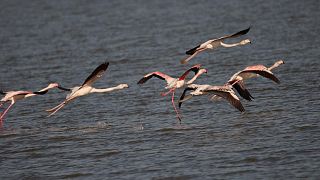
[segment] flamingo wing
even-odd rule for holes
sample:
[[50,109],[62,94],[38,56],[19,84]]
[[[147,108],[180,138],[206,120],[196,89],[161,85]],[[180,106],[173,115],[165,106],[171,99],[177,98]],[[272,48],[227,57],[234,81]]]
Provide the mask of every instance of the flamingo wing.
[[238,81],[231,86],[236,89],[236,90],[239,94],[240,96],[249,101],[253,101],[251,100],[254,99],[252,95],[250,93],[246,88],[243,81],[241,80],[239,81]]
[[278,84],[280,83],[280,80],[270,71],[266,69],[248,69],[250,70],[245,70],[240,73],[239,75],[241,76],[246,73],[252,73],[257,74],[273,81]]
[[193,48],[186,51],[185,53],[188,55],[192,55],[198,51],[201,45],[197,45],[197,46]]
[[43,91],[37,91],[32,93],[38,95],[43,95],[47,93],[49,91],[47,90]]
[[250,29],[250,27],[246,29],[245,29],[233,34],[224,36],[220,38],[214,40],[223,40],[229,38],[233,38],[238,37],[242,35],[244,35],[248,33]]
[[90,77],[89,75],[81,86],[90,85],[92,85],[95,81],[101,77],[108,67],[109,63],[110,62],[106,62],[102,64],[97,67],[90,75]]
[[147,81],[153,77],[156,77],[162,80],[168,81],[166,82],[168,83],[174,79],[175,78],[170,77],[170,76],[165,74],[161,72],[156,71],[158,72],[153,72],[146,75],[141,79],[139,80],[137,84],[143,84]]
[[197,64],[191,67],[191,68],[184,72],[184,74],[179,77],[179,80],[184,80],[186,77],[190,72],[191,71],[192,71],[196,74],[197,74],[201,66],[201,64]]
[[212,93],[223,98],[227,100],[230,104],[241,112],[244,112],[245,110],[243,106],[238,97],[237,97],[232,89],[223,87],[216,86],[210,87],[202,91]]
[[183,92],[181,96],[180,97],[178,106],[180,110],[182,103],[192,98],[192,95],[189,95],[185,96],[186,93],[191,90],[195,90],[197,88],[186,87]]

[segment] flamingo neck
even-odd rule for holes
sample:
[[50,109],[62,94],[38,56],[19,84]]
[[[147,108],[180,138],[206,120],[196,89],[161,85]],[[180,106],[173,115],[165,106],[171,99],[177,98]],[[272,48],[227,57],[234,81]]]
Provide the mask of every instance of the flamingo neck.
[[231,44],[225,44],[227,43],[220,42],[220,43],[223,47],[227,47],[227,48],[231,47],[235,47],[236,46],[242,45],[240,42]]
[[37,92],[40,92],[47,91],[47,90],[51,89],[50,86],[46,86],[48,87],[42,89]]
[[181,76],[180,76],[178,80],[181,81],[181,80],[185,80],[187,75],[189,74],[189,71],[187,71]]
[[117,87],[106,88],[100,89],[94,88],[90,91],[93,93],[105,93],[114,91],[124,89],[122,87],[116,86]]
[[[53,87],[48,86],[47,87],[40,90],[37,92],[42,92],[47,91]],[[29,94],[25,95],[25,97],[31,97],[36,95],[38,94]]]
[[191,79],[186,83],[187,85],[191,84],[202,74],[204,73],[199,73],[201,72],[198,73]]
[[278,67],[279,65],[280,67],[280,63],[275,62],[277,63],[275,63],[267,69],[270,71],[273,70],[273,69]]

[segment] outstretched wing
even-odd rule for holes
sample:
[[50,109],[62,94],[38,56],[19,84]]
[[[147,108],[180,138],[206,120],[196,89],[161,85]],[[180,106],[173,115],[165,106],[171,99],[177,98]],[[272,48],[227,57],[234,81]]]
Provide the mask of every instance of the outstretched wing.
[[260,75],[273,81],[278,84],[280,83],[280,80],[270,71],[266,69],[247,69],[246,71],[246,69],[242,71],[239,75],[241,76],[241,74],[246,73],[252,73]]
[[43,91],[37,91],[32,93],[38,95],[43,95],[47,93],[49,91],[47,90]]
[[207,92],[209,92],[221,97],[225,99],[233,106],[241,112],[244,112],[245,110],[242,104],[239,99],[231,89],[222,87],[217,87],[213,86],[212,88],[208,88],[202,91]]
[[175,78],[170,77],[170,76],[165,74],[161,72],[157,72],[159,71],[156,72],[152,72],[146,75],[141,79],[139,80],[137,84],[143,84],[147,81],[153,77],[156,77],[163,80],[167,81],[167,83],[173,80]]
[[198,48],[202,45],[197,45],[197,46],[185,52],[187,55],[192,55],[198,51]]
[[108,67],[109,63],[110,62],[106,62],[102,64],[97,67],[90,75],[90,77],[89,75],[81,86],[92,85],[95,81],[101,77]]
[[195,88],[186,87],[183,92],[179,99],[179,102],[178,107],[181,108],[182,103],[192,98],[192,95],[185,96],[186,92],[191,91],[189,90],[194,90]]
[[236,90],[242,98],[243,98],[249,101],[253,101],[251,100],[254,99],[252,95],[250,93],[246,88],[243,81],[241,80],[239,81],[238,81],[231,86],[236,89]]
[[191,67],[191,68],[184,72],[184,74],[179,77],[179,80],[184,80],[186,77],[190,72],[191,71],[192,71],[196,74],[197,74],[201,66],[201,64],[197,64]]
[[217,40],[223,40],[229,38],[233,38],[238,37],[242,35],[244,35],[248,33],[250,29],[250,27],[246,29],[245,29],[233,34],[224,36],[220,38],[216,39]]

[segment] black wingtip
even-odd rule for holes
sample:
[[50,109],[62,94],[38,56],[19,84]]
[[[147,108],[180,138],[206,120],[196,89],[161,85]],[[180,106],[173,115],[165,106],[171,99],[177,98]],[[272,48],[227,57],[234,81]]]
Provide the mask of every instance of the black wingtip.
[[43,95],[47,93],[49,91],[47,90],[43,91],[41,91],[33,92],[33,94],[39,95]]
[[193,55],[197,50],[198,47],[199,49],[200,45],[197,46],[187,51],[186,52],[187,55]]
[[148,79],[144,77],[138,81],[137,84],[141,85],[145,83],[147,80]]
[[228,37],[236,37],[247,34],[250,30],[251,27],[248,28],[243,30],[242,30]]
[[248,28],[243,30],[238,33],[241,34],[243,35],[246,34],[250,31],[251,27],[249,26]]
[[6,93],[0,90],[0,94],[1,94],[5,95]]

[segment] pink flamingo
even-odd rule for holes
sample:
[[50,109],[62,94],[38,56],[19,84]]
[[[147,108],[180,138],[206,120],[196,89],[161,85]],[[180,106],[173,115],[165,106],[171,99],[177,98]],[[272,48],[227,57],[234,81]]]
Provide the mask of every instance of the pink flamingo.
[[48,117],[52,116],[54,114],[68,103],[76,98],[93,93],[106,93],[111,92],[116,90],[120,90],[125,88],[129,88],[127,84],[121,84],[115,87],[100,89],[99,89],[92,87],[93,83],[100,78],[101,78],[104,73],[107,69],[109,64],[109,62],[105,62],[97,67],[87,78],[81,86],[77,86],[69,89],[67,88],[63,88],[63,90],[70,91],[72,92],[70,93],[69,93],[64,101],[55,107],[51,109],[45,110],[50,113]]
[[190,55],[185,59],[181,60],[181,64],[185,64],[190,60],[196,55],[199,53],[208,49],[215,49],[219,47],[224,47],[228,48],[238,46],[245,45],[249,43],[251,43],[252,42],[248,39],[243,40],[237,43],[231,44],[227,44],[223,42],[225,39],[234,38],[248,33],[250,29],[250,27],[244,30],[243,30],[231,35],[227,35],[216,39],[212,39],[205,42],[187,51],[186,52],[187,55]]
[[[232,87],[236,89],[240,96],[249,101],[250,101],[254,98],[252,96],[246,88],[244,82],[246,80],[252,78],[261,76],[269,79],[279,84],[280,82],[278,78],[270,71],[285,63],[284,62],[283,60],[277,60],[273,65],[269,67],[265,67],[264,65],[257,65],[249,66],[242,70],[236,73],[230,78],[226,84],[232,85]],[[215,99],[218,97],[214,96],[211,98]]]
[[59,83],[50,83],[47,87],[36,92],[26,91],[12,91],[4,92],[0,91],[0,94],[4,94],[5,95],[0,101],[0,107],[6,102],[11,101],[11,104],[5,109],[3,113],[1,113],[0,120],[1,124],[4,118],[4,117],[11,107],[19,100],[29,97],[37,95],[42,95],[47,93],[49,89],[56,88],[62,88],[57,84]]
[[[242,104],[239,99],[236,95],[234,91],[233,92],[232,87],[231,85],[217,86],[205,85],[191,84],[187,86],[184,91],[180,98],[179,103],[179,108],[181,108],[182,102],[184,102],[188,100],[194,96],[198,96],[210,94],[213,94],[228,101],[230,104],[241,112],[244,112],[245,110]],[[189,94],[190,95],[185,96],[186,92],[192,90],[194,91]]]
[[[200,67],[202,66],[199,64],[196,65],[195,65],[186,71],[178,78],[174,78],[168,75],[158,71],[147,74],[140,80],[139,80],[138,84],[142,84],[149,80],[150,78],[155,77],[166,81],[167,83],[167,87],[166,85],[165,89],[169,89],[169,91],[165,93],[161,93],[162,96],[165,96],[169,94],[170,93],[172,93],[171,100],[178,119],[181,124],[181,117],[175,105],[174,100],[174,94],[176,89],[183,87],[192,83],[202,74],[204,73],[208,73],[206,69],[201,69]],[[188,81],[185,81],[186,77],[190,72],[191,71],[193,71],[195,74],[193,78]]]

